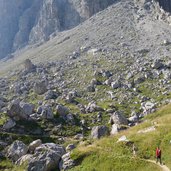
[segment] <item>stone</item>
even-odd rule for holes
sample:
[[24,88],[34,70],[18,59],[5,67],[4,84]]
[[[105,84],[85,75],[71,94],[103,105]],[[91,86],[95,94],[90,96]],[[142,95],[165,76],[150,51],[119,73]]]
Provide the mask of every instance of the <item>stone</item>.
[[151,66],[152,68],[156,69],[160,69],[164,67],[164,65],[161,60],[156,60],[156,62],[155,60]]
[[25,71],[30,71],[28,72],[32,71],[35,71],[36,67],[35,66],[31,61],[30,59],[26,59],[24,62],[24,67]]
[[145,102],[141,103],[141,106],[143,110],[143,114],[146,115],[151,113],[154,112],[154,111],[156,107],[157,106],[153,103],[149,101],[147,102]]
[[86,108],[86,110],[85,108],[86,113],[90,113],[94,112],[103,111],[103,109],[101,107],[97,106],[95,102],[90,102]]
[[63,164],[62,165],[62,169],[66,170],[70,169],[75,165],[74,160],[72,160],[70,155],[71,155],[69,151],[68,153],[67,153],[62,156],[62,160]]
[[33,88],[35,93],[39,95],[41,95],[45,93],[46,91],[47,93],[47,88],[45,82],[43,81],[39,82],[37,82],[35,83]]
[[27,120],[29,117],[24,111],[23,107],[22,109],[19,103],[21,102],[17,101],[13,101],[9,106],[7,112],[8,116],[12,118],[16,121],[21,120]]
[[15,163],[16,164],[21,166],[22,165],[26,163],[29,163],[31,160],[33,156],[32,154],[28,154],[24,155],[18,159]]
[[118,125],[117,124],[113,124],[112,127],[110,134],[113,135],[114,135],[118,134],[119,130]]
[[63,117],[64,119],[69,112],[69,109],[64,106],[60,105],[57,105],[56,107],[56,111],[58,115],[59,113],[59,116]]
[[50,106],[42,106],[42,110],[40,116],[42,119],[53,119],[54,117],[52,110]]
[[44,99],[47,100],[52,99],[56,99],[58,97],[58,93],[54,92],[56,91],[48,90],[45,95]]
[[83,139],[84,138],[83,134],[78,134],[74,136],[74,139],[79,140]]
[[76,148],[74,144],[70,144],[66,147],[66,151],[70,151],[74,149],[75,148]]
[[21,141],[16,140],[16,141],[13,142],[12,145],[10,145],[7,151],[7,154],[6,154],[8,158],[9,158],[13,161],[15,162],[21,157],[27,154],[28,150],[28,147]]
[[129,141],[125,135],[124,135],[120,137],[117,142],[129,142]]
[[114,125],[112,124],[123,125],[128,125],[128,120],[124,117],[122,113],[118,111],[117,111],[113,113],[110,118],[110,122],[109,120],[110,124],[111,124]]
[[107,127],[105,126],[94,126],[91,131],[91,138],[96,139],[98,139],[109,134],[109,131]]
[[113,82],[111,83],[111,87],[114,89],[120,88],[121,87],[121,83],[118,81]]
[[35,152],[32,158],[28,164],[28,171],[46,171],[57,170],[58,168],[58,166],[62,156],[65,154],[65,150],[64,147],[61,146],[53,143],[46,143],[41,145],[35,149]]
[[39,139],[37,140],[36,140],[29,144],[28,149],[29,147],[29,152],[34,153],[35,149],[41,145],[42,145],[42,141]]
[[90,92],[95,92],[95,87],[91,85],[90,84],[87,88],[87,91]]
[[68,123],[75,124],[75,120],[73,114],[69,113],[71,114],[67,114],[66,117],[66,119]]
[[28,103],[20,102],[20,106],[23,110],[26,115],[29,115],[33,114],[34,110],[34,107],[36,107],[32,104]]
[[13,119],[8,119],[4,125],[3,124],[3,129],[8,130],[14,127],[15,127],[16,123]]

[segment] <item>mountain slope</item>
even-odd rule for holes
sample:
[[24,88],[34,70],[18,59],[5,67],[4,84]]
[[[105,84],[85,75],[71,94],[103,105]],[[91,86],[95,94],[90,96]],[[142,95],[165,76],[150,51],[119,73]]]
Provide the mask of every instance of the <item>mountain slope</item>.
[[81,47],[90,48],[101,48],[120,56],[122,53],[122,56],[128,55],[137,57],[141,55],[143,49],[148,52],[146,58],[148,59],[152,59],[169,56],[169,48],[163,45],[164,40],[171,40],[170,33],[170,29],[169,25],[162,20],[157,20],[155,16],[160,15],[153,3],[148,4],[140,3],[134,3],[131,1],[126,2],[122,1],[117,3],[109,8],[99,13],[95,16],[90,19],[79,26],[71,30],[59,33],[56,37],[39,47],[35,48],[34,47],[27,50],[23,50],[16,55],[15,61],[11,60],[6,63],[1,62],[0,65],[1,65],[0,70],[3,70],[6,66],[9,70],[9,66],[13,68],[13,63],[18,67],[22,60],[29,58],[33,59],[35,62],[42,61],[46,61],[50,59],[55,60],[65,57],[74,52],[79,52]]
[[[150,115],[149,117],[145,118],[144,122],[132,128],[122,132],[117,135],[99,140],[89,144],[84,144],[79,146],[74,150],[71,157],[77,161],[78,166],[69,170],[75,171],[80,170],[84,171],[89,170],[108,170],[106,171],[115,170],[129,170],[127,171],[134,170],[140,171],[157,170],[164,170],[154,164],[149,163],[148,159],[155,160],[155,150],[157,146],[160,146],[162,153],[162,162],[168,166],[168,168],[171,168],[171,164],[170,159],[171,155],[169,151],[171,147],[170,144],[170,140],[171,136],[170,132],[171,128],[170,126],[171,112],[170,114],[171,105],[169,105],[164,107],[157,112]],[[119,138],[124,135],[131,143],[125,142],[117,142]],[[135,157],[132,150],[133,148],[133,142],[136,148],[136,155]],[[148,129],[154,127],[156,128],[148,132],[142,132]]]
[[24,1],[20,0],[13,0],[12,3],[8,1],[2,0],[0,3],[0,47],[0,58],[4,57],[8,54],[29,44],[39,43],[48,40],[50,35],[53,33],[73,28],[93,15],[101,10],[105,9],[108,6],[115,2],[115,0],[108,0],[104,1],[100,0],[96,1],[82,0],[83,1],[75,0],[28,0]]

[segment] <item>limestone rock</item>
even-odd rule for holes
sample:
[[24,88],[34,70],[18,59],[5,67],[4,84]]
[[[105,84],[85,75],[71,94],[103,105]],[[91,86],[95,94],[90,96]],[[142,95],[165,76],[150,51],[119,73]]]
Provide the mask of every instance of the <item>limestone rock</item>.
[[105,126],[94,126],[91,131],[91,137],[94,139],[98,138],[98,139],[102,137],[103,136],[109,135],[108,134],[109,132],[107,127]]
[[40,147],[38,146],[42,145],[42,141],[39,139],[37,140],[36,140],[29,144],[29,148],[28,146],[30,152],[33,153],[37,147]]
[[10,119],[9,118],[3,126],[3,129],[8,130],[12,128],[16,125],[16,122],[14,120]]
[[124,125],[128,125],[128,121],[123,115],[121,112],[117,111],[118,112],[113,113],[111,117],[110,116],[110,121],[109,121],[113,126],[113,124]]
[[7,151],[7,157],[11,158],[13,161],[17,161],[18,159],[24,155],[26,155],[28,151],[28,147],[21,141],[20,141],[17,140],[13,142],[12,145],[11,144]]
[[47,90],[47,89],[46,85],[44,81],[40,81],[42,82],[38,82],[34,84],[34,92],[39,95],[40,95],[44,94]]

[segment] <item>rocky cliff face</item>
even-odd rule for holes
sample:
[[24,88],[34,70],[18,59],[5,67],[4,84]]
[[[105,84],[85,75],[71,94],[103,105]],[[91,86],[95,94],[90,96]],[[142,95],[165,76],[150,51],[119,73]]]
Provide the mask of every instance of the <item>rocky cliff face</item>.
[[15,0],[11,1],[1,0],[0,3],[0,58],[4,57],[8,54],[18,49],[23,47],[28,44],[32,44],[34,43],[46,41],[52,33],[61,31],[73,28],[93,15],[103,9],[115,2],[117,0],[55,0]]

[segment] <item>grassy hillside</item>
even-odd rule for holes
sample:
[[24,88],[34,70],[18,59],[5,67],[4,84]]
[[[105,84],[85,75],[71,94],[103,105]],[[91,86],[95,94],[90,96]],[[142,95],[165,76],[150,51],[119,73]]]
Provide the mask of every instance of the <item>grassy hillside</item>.
[[[143,123],[129,129],[118,134],[117,136],[104,138],[98,141],[85,143],[84,145],[80,145],[77,149],[74,150],[72,154],[72,158],[76,160],[78,165],[70,171],[99,171],[103,170],[108,171],[121,170],[128,171],[132,170],[141,171],[153,171],[160,170],[159,167],[146,161],[141,159],[148,159],[155,160],[155,150],[158,145],[162,148],[162,158],[163,162],[171,169],[171,155],[170,150],[171,152],[171,146],[170,142],[171,138],[171,124],[170,126],[171,118],[171,105],[167,105],[161,109],[157,112],[151,115],[144,119]],[[129,141],[134,142],[137,149],[136,157],[133,156],[132,149],[132,143],[128,143],[124,142],[117,143],[118,138],[122,136],[122,135],[126,135]],[[144,133],[138,133],[138,131],[151,127],[153,125],[156,129],[155,131]]]

